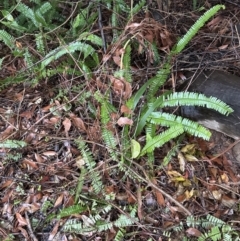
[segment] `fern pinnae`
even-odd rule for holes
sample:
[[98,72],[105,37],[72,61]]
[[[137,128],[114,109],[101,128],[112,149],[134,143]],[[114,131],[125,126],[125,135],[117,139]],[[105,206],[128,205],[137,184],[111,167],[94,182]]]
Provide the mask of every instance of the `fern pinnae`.
[[168,127],[173,126],[180,124],[183,126],[185,132],[197,137],[200,137],[206,140],[209,140],[211,133],[209,130],[202,126],[197,123],[185,118],[183,118],[180,116],[175,116],[177,115],[161,112],[154,112],[149,116],[148,121],[153,124],[154,124]]
[[214,97],[206,97],[205,95],[197,93],[191,92],[176,92],[164,97],[163,106],[164,107],[182,106],[186,105],[187,106],[200,106],[215,110],[219,112],[224,115],[227,115],[233,112],[233,109],[222,101]]
[[14,49],[15,47],[15,41],[14,37],[9,34],[9,33],[4,30],[0,30],[0,40],[4,42],[4,44],[8,46],[10,49]]
[[221,9],[225,9],[225,6],[223,5],[216,5],[210,9],[201,16],[190,29],[179,41],[176,46],[173,52],[176,53],[180,53],[199,30],[205,23]]
[[163,145],[167,142],[182,134],[184,131],[182,125],[177,125],[171,127],[167,130],[156,136],[146,143],[146,144],[143,148],[140,154],[140,156],[142,156],[147,153],[150,152],[152,152],[154,149],[159,147]]

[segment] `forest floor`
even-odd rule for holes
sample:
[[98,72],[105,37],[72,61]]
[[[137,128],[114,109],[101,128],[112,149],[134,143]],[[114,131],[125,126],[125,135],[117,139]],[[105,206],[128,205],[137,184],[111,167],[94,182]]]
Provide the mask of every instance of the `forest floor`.
[[[233,143],[232,139],[214,131],[210,141],[185,135],[181,142],[173,140],[155,151],[155,161],[150,169],[147,157],[131,162],[129,168],[131,175],[127,175],[110,156],[107,151],[101,136],[100,104],[92,97],[95,91],[110,91],[117,111],[112,113],[110,129],[118,139],[126,119],[120,119],[124,122],[119,124],[120,116],[125,112],[123,103],[130,96],[149,78],[157,72],[172,45],[184,34],[205,11],[219,2],[219,1],[171,1],[170,7],[162,7],[153,1],[148,13],[143,11],[126,24],[120,16],[119,21],[125,24],[119,29],[123,33],[118,45],[110,45],[112,38],[111,28],[107,25],[108,11],[102,8],[104,34],[108,45],[105,55],[103,49],[98,49],[101,62],[91,78],[81,78],[62,73],[42,80],[33,86],[29,83],[13,84],[2,89],[0,93],[0,141],[5,144],[0,146],[0,240],[60,240],[64,241],[93,240],[222,240],[229,234],[229,240],[236,240],[240,231],[240,205],[239,201],[240,165],[228,147]],[[182,53],[177,56],[172,64],[172,71],[165,88],[174,89],[189,71],[194,72],[200,70],[209,69],[213,70],[218,69],[240,76],[240,5],[233,1],[221,1],[227,8],[221,11],[202,28]],[[131,67],[133,82],[129,86],[123,81],[118,80],[112,73],[121,66],[121,45],[127,36],[134,36],[141,31],[149,39],[161,40],[161,58],[159,64],[154,64],[151,50],[148,55],[142,56],[136,51],[132,51]],[[22,69],[24,64],[21,58],[14,58],[7,56],[0,72],[1,81],[7,77],[17,75]],[[76,141],[81,136],[96,163],[91,172],[83,173],[85,161]],[[95,193],[91,178],[95,171],[101,174],[99,178],[103,185],[101,193]],[[177,144],[177,152],[166,165],[162,165],[164,158]],[[23,141],[27,145],[17,146],[8,146],[6,140]],[[102,37],[97,22],[92,29]],[[133,25],[141,22],[141,29],[136,30]],[[143,20],[151,18],[151,24],[147,25]],[[154,36],[160,27],[162,36]],[[27,44],[32,52],[34,48],[29,41]],[[76,190],[80,191],[76,203]],[[123,226],[119,217],[123,217]],[[197,4],[193,10],[193,2]],[[206,239],[199,239],[205,235]]]

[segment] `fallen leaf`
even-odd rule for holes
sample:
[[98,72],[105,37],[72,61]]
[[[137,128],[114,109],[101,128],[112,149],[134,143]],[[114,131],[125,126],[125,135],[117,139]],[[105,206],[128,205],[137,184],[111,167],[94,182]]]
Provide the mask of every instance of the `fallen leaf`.
[[65,119],[62,123],[64,126],[65,132],[68,133],[71,127],[71,123],[70,119],[66,118]]
[[26,226],[27,224],[27,222],[25,218],[23,218],[23,217],[20,213],[16,213],[16,217],[20,226]]
[[87,130],[85,125],[82,119],[81,118],[76,116],[76,115],[72,113],[70,114],[69,115],[72,121],[74,126],[77,128],[78,128],[79,131],[83,131],[86,132]]
[[57,155],[57,152],[53,151],[46,151],[42,153],[43,155],[48,156],[53,156]]
[[133,120],[130,119],[126,117],[120,117],[117,122],[118,125],[121,126],[128,125],[132,125],[133,124]]
[[202,234],[198,229],[194,228],[188,228],[186,231],[187,234],[191,236],[198,237],[200,237]]
[[132,114],[132,110],[127,107],[128,106],[122,105],[121,108],[121,113],[128,114]]
[[185,170],[185,159],[182,153],[180,151],[178,154],[178,159],[180,167],[180,169],[183,173]]

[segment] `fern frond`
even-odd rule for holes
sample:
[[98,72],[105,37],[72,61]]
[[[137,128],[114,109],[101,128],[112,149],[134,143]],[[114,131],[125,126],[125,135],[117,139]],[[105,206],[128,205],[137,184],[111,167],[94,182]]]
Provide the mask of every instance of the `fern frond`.
[[182,125],[177,125],[169,128],[169,129],[148,141],[141,151],[140,156],[142,156],[147,153],[149,152],[153,152],[155,148],[157,148],[163,145],[167,142],[182,134],[184,131]]
[[148,101],[152,100],[152,99],[157,92],[158,92],[160,87],[165,84],[169,75],[171,71],[170,59],[170,55],[168,58],[168,59],[161,69],[158,71],[156,75],[149,80],[147,80],[151,82],[151,84],[149,86],[149,91],[148,89],[147,97]]
[[4,44],[8,46],[10,49],[14,49],[15,47],[15,41],[14,37],[9,34],[9,33],[4,30],[0,30],[0,40],[4,42]]
[[79,51],[83,53],[85,59],[89,56],[91,55],[97,65],[99,62],[98,56],[95,50],[91,45],[76,41],[78,42],[73,42],[67,45],[63,46],[61,46],[49,52],[45,57],[41,64],[42,69],[43,69],[49,64],[53,61],[58,59],[62,56],[68,53],[73,53],[77,51]]
[[138,2],[131,10],[131,16],[133,16],[138,13],[139,13],[140,10],[145,6],[146,2],[146,0],[142,0],[138,1]]
[[108,149],[109,152],[113,160],[118,161],[118,156],[116,151],[116,147],[117,145],[116,140],[112,132],[106,129],[106,127],[103,127],[102,130],[102,136],[105,144]]
[[7,148],[11,149],[22,148],[28,145],[27,144],[27,143],[23,141],[13,140],[4,140],[6,141],[2,141],[0,144],[0,148]]
[[62,209],[57,216],[58,219],[62,219],[61,218],[70,216],[75,214],[79,214],[84,212],[89,209],[88,208],[87,206],[82,206],[78,204],[77,205],[73,205],[69,207]]
[[209,130],[195,122],[188,119],[184,118],[180,116],[175,116],[177,115],[161,112],[153,112],[149,117],[149,119],[148,119],[150,123],[168,127],[174,126],[180,124],[183,126],[184,131],[190,134],[191,135],[198,137],[200,137],[206,140],[209,140],[211,133]]
[[43,40],[43,36],[42,33],[39,33],[35,35],[35,37],[37,49],[41,54],[45,54],[45,45]]
[[180,53],[199,30],[205,23],[221,9],[225,9],[225,6],[223,5],[216,5],[203,14],[188,31],[179,41],[176,46],[173,52],[178,53]]
[[31,20],[34,25],[35,25],[38,29],[39,25],[38,21],[37,21],[34,13],[33,10],[23,3],[19,3],[16,8],[17,12],[18,11],[26,17],[26,18]]
[[101,175],[97,169],[95,169],[96,165],[96,163],[93,159],[92,154],[84,141],[79,138],[74,142],[77,144],[78,148],[80,151],[83,159],[86,164],[87,168],[89,172],[89,179],[91,180],[94,192],[97,194],[101,192],[103,189],[103,184],[101,179]]
[[85,33],[81,33],[78,40],[84,40],[89,41],[94,44],[100,46],[104,45],[103,44],[102,40],[99,36],[92,34],[88,32],[83,32]]
[[206,97],[205,95],[197,93],[191,92],[176,92],[174,93],[173,93],[168,96],[164,97],[164,99],[162,107],[184,106],[200,106],[215,110],[224,115],[227,115],[233,112],[233,109],[222,101],[214,97]]

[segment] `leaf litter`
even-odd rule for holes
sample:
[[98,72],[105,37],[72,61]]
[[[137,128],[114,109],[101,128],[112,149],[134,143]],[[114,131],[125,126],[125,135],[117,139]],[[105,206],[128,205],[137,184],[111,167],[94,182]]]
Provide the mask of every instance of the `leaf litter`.
[[[101,170],[101,179],[106,193],[116,198],[108,202],[114,207],[112,213],[102,213],[101,219],[112,219],[117,215],[124,214],[124,206],[137,204],[138,228],[142,231],[136,236],[136,240],[146,240],[148,232],[153,240],[161,240],[164,230],[179,224],[185,215],[183,210],[167,198],[155,187],[134,179],[126,178],[123,172],[115,172],[115,165],[107,153],[101,137],[100,107],[92,96],[86,101],[92,103],[91,110],[87,103],[82,103],[80,96],[76,96],[74,92],[66,94],[68,100],[53,98],[57,90],[45,82],[34,87],[15,86],[14,92],[11,87],[0,94],[2,105],[0,109],[0,143],[0,181],[1,196],[0,205],[1,218],[0,233],[4,240],[10,232],[16,237],[23,237],[27,240],[36,240],[44,233],[48,237],[44,240],[80,240],[81,235],[74,237],[68,232],[62,232],[64,224],[70,220],[81,220],[85,227],[91,228],[94,224],[91,218],[91,209],[95,209],[96,201],[92,202],[88,200],[94,200],[93,185],[86,179],[82,182],[81,193],[81,202],[86,203],[86,210],[79,213],[70,213],[66,216],[56,217],[62,209],[74,206],[74,191],[86,162],[74,142],[79,136],[83,136],[98,163],[94,168]],[[219,140],[204,141],[186,136],[183,146],[164,168],[159,168],[164,157],[175,143],[171,143],[157,150],[151,182],[162,189],[183,205],[194,215],[205,215],[210,212],[216,217],[223,218],[227,221],[235,220],[239,213],[239,184],[240,178],[235,168],[239,169],[232,156],[227,153],[213,160],[214,154],[219,153],[220,148],[213,150]],[[124,27],[123,36],[115,46],[110,46],[107,53],[102,56],[103,63],[109,64],[110,68],[121,68],[121,59],[124,51],[122,44],[129,35],[140,43],[135,55],[138,56],[131,68],[133,72],[133,82],[129,83],[126,79],[117,77],[111,74],[111,69],[107,70],[108,74],[95,77],[91,80],[87,90],[93,95],[96,90],[106,93],[111,85],[111,93],[113,100],[118,106],[118,113],[111,113],[110,121],[108,127],[118,141],[119,128],[133,125],[132,118],[124,116],[134,114],[125,104],[139,84],[144,84],[139,80],[139,72],[144,74],[150,64],[154,64],[156,60],[151,44],[155,42],[164,55],[173,45],[178,32],[175,26],[171,26],[171,31],[164,25],[149,17],[137,18]],[[212,51],[218,49],[227,50],[229,44],[227,40],[221,41],[217,38],[209,47],[207,41],[201,44],[201,35],[205,34],[201,32],[191,46],[201,50],[207,49]],[[84,233],[86,237],[95,237],[95,240],[114,240],[118,229],[115,225],[106,232],[98,232],[94,230]],[[213,32],[221,29],[221,35],[229,33],[225,26],[224,16],[218,16],[209,22],[206,28]],[[201,230],[195,227],[189,227],[183,234],[192,237],[201,237]],[[140,152],[141,141],[132,140],[133,149],[132,158],[137,158]],[[10,63],[5,68],[9,75],[17,74],[16,61],[12,65]],[[143,158],[139,164],[147,171],[147,160]],[[72,78],[72,85],[85,80]],[[133,170],[142,176],[140,169],[133,165]],[[144,49],[148,50],[143,58],[138,57],[143,53]],[[18,140],[18,143],[12,143],[8,144],[8,140]],[[181,55],[178,61],[181,66]],[[77,110],[78,105],[82,107]],[[101,202],[101,193],[99,197]]]

